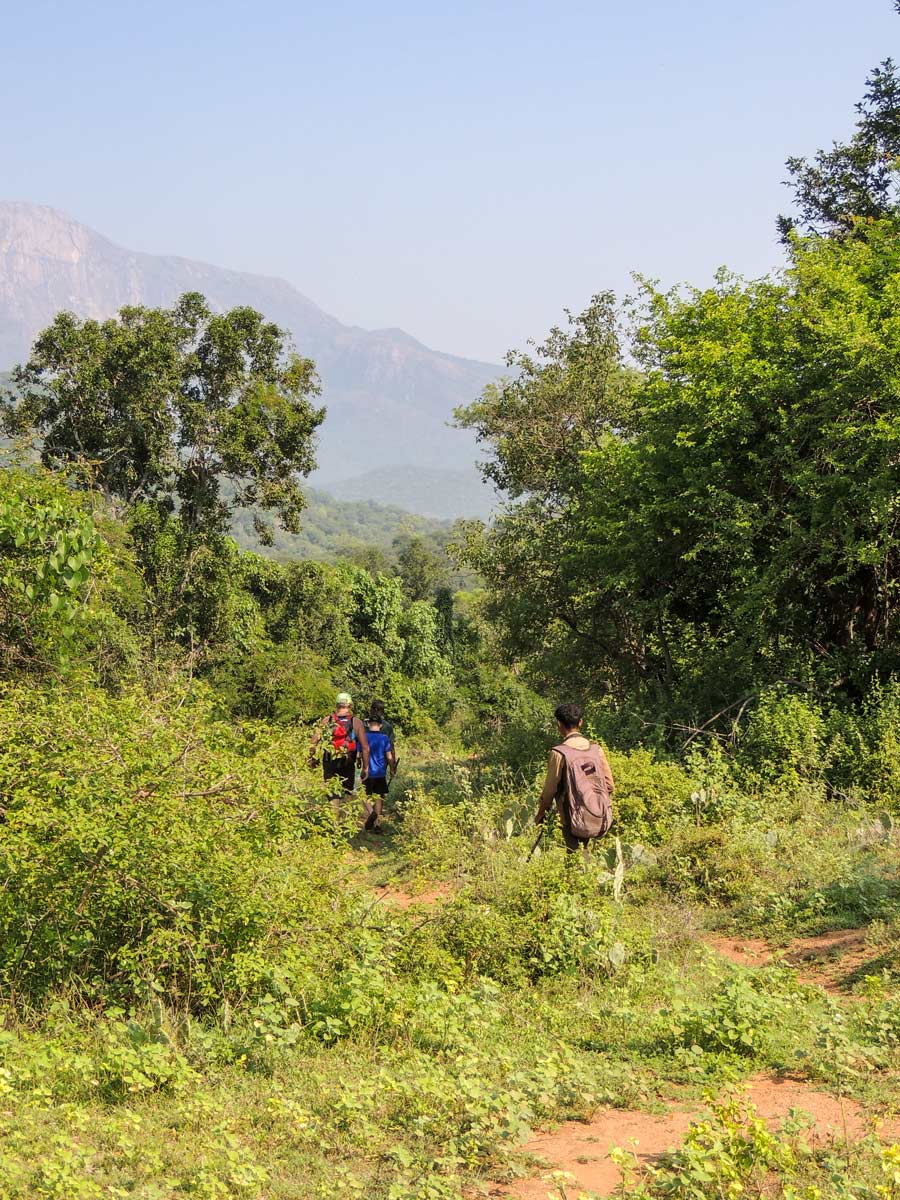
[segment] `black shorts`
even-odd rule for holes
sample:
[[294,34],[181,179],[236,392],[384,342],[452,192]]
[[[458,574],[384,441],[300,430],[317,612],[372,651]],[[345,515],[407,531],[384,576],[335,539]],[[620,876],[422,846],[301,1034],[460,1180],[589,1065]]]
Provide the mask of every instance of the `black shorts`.
[[387,796],[389,785],[386,777],[367,777],[365,781],[365,790],[367,796]]
[[353,792],[355,785],[355,774],[356,762],[355,757],[332,757],[326,753],[323,759],[323,774],[326,782],[335,778],[340,778],[344,792]]

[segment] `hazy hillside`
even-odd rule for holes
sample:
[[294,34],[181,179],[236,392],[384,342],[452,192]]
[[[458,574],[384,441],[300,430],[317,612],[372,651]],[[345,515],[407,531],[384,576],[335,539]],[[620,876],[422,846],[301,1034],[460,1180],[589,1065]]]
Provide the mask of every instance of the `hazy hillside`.
[[[432,351],[399,329],[367,330],[343,325],[283,280],[233,271],[182,258],[144,254],[119,247],[91,229],[50,208],[23,203],[0,203],[0,370],[24,358],[35,334],[62,308],[96,318],[108,317],[126,303],[166,305],[186,290],[199,290],[219,310],[239,304],[251,305],[292,332],[298,349],[316,360],[324,385],[324,400],[330,412],[319,441],[319,482],[363,474],[375,463],[400,463],[410,473],[421,468],[468,472],[474,481],[474,442],[468,433],[447,427],[453,407],[473,399],[501,368]],[[402,481],[395,475],[379,500],[398,504],[393,488]]]
[[496,493],[485,485],[475,471],[428,468],[410,469],[399,465],[378,468],[328,486],[328,492],[342,500],[361,502],[371,499],[389,503],[407,511],[438,519],[450,520],[462,517],[488,517],[497,502]]
[[263,547],[254,528],[252,511],[244,509],[237,510],[232,521],[232,533],[242,548],[251,549],[283,561],[294,559],[311,559],[333,561],[364,546],[390,553],[395,539],[404,535],[424,537],[436,546],[446,544],[452,527],[451,522],[434,520],[370,501],[342,501],[310,488],[307,492],[307,507],[303,510],[301,532],[295,535],[273,527],[274,541],[272,547]]

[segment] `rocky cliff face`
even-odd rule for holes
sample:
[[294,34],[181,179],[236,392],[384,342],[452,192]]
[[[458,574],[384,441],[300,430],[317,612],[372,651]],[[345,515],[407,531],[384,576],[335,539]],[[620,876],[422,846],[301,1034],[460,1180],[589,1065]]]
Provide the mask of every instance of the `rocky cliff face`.
[[471,469],[475,451],[469,435],[446,427],[454,406],[472,401],[500,369],[491,365],[434,352],[399,330],[368,331],[343,325],[283,280],[233,271],[177,257],[155,256],[126,250],[52,208],[22,203],[0,203],[0,371],[25,358],[34,336],[63,308],[85,317],[106,318],[125,304],[169,305],[186,290],[201,291],[216,309],[250,304],[292,333],[298,350],[314,358],[322,378],[329,415],[320,437],[320,479],[345,478],[381,466]]

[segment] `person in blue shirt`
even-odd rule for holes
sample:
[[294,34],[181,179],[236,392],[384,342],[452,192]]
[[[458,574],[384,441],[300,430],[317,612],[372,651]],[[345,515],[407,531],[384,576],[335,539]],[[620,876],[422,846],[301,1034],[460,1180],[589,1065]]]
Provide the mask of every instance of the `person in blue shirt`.
[[365,824],[365,830],[375,833],[381,833],[380,822],[383,810],[384,797],[388,794],[389,782],[396,775],[396,759],[392,738],[384,729],[382,721],[383,713],[373,704],[366,726],[369,756],[367,772],[364,783],[367,797],[372,800],[372,807]]

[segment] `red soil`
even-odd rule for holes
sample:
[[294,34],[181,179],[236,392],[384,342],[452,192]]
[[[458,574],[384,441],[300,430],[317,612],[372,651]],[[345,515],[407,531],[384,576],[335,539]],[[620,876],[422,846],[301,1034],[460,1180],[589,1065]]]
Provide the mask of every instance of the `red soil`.
[[[601,1196],[611,1196],[621,1179],[619,1168],[607,1157],[613,1146],[633,1151],[641,1164],[651,1163],[680,1143],[690,1124],[703,1110],[674,1109],[663,1115],[609,1109],[600,1111],[589,1123],[567,1123],[552,1133],[538,1134],[525,1148],[549,1165],[536,1176],[497,1190],[494,1195],[525,1200],[545,1200],[550,1195],[556,1196],[552,1172],[566,1172],[574,1178],[566,1184],[566,1195],[573,1200],[579,1192],[588,1189]],[[794,1108],[803,1110],[813,1118],[813,1136],[817,1139],[856,1139],[872,1126],[859,1104],[818,1091],[796,1079],[762,1075],[749,1080],[748,1096],[762,1118],[775,1122],[787,1117]],[[878,1129],[883,1140],[900,1139],[900,1120]]]

